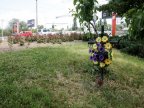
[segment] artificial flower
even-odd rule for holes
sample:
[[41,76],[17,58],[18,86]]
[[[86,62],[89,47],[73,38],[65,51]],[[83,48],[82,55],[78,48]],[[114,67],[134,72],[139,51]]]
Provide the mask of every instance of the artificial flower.
[[110,48],[111,50],[112,46],[110,43],[106,43],[105,46],[105,48],[109,50]]
[[100,47],[99,50],[101,52],[103,52],[105,50],[104,47]]
[[90,58],[91,61],[93,61],[93,65],[94,64],[100,67],[100,68],[104,68],[104,67],[109,65],[110,63],[111,65],[112,59],[112,55],[113,57],[112,50],[112,46],[108,41],[108,37],[106,36],[102,36],[104,37],[97,37],[96,40],[96,44],[93,44],[93,48],[92,46],[89,51],[91,55]]
[[98,55],[95,51],[93,55],[95,57]]
[[94,51],[95,50],[97,49],[97,45],[95,43],[93,46]]
[[100,66],[101,68],[105,67],[105,64],[102,62],[100,62]]
[[100,59],[99,58],[99,55],[95,53],[93,55],[96,60]]
[[113,62],[109,59],[105,59],[105,61],[104,61],[106,65],[112,64],[110,63]]
[[102,38],[102,42],[107,42],[108,41],[108,37],[107,36],[103,36]]
[[101,37],[97,37],[96,40],[96,42],[100,43],[101,41]]
[[98,61],[93,61],[94,64],[98,64]]
[[96,62],[97,60],[96,56],[95,58],[94,56],[93,61]]
[[93,56],[90,56],[90,60],[93,60]]
[[97,43],[97,46],[100,47],[102,46],[101,43]]
[[92,53],[92,49],[89,49],[89,53]]
[[102,61],[104,60],[104,56],[102,55],[103,54],[99,55],[99,60]]

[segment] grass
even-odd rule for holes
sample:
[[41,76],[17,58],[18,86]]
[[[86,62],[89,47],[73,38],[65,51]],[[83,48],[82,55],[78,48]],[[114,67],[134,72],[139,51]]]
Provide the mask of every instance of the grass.
[[144,106],[144,60],[142,59],[124,54],[114,49],[114,56],[113,63],[110,67],[110,73],[105,77],[105,81],[103,87],[97,88],[95,84],[95,76],[92,72],[92,63],[88,60],[89,56],[88,52],[87,43],[69,43],[69,44],[58,46],[53,46],[42,48],[37,48],[21,51],[1,53],[0,56],[0,107],[3,108],[143,108]]

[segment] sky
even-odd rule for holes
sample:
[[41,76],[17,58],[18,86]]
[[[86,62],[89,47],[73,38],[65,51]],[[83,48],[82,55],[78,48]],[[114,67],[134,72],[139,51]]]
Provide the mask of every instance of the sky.
[[[59,24],[59,23],[63,23],[68,25],[72,25],[73,18],[68,15],[70,10],[68,9],[72,9],[74,8],[73,4],[73,0],[37,0],[38,6],[38,24],[41,25],[48,26],[54,23]],[[0,26],[2,26],[2,22],[3,22],[3,26],[6,27],[8,23],[12,18],[16,18],[21,20],[27,22],[27,20],[34,19],[36,18],[36,0],[0,0]],[[100,4],[106,3],[106,0],[98,0]],[[58,18],[55,18],[59,16],[63,16]],[[98,14],[100,16],[101,16],[99,12]]]

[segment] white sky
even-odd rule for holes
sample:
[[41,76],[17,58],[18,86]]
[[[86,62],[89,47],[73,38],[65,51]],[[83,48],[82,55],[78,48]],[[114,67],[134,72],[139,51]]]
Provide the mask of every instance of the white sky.
[[[68,17],[63,17],[56,19],[57,16],[68,15],[69,11],[69,9],[72,9],[73,7],[73,0],[37,0],[38,2],[38,23],[39,25],[42,24],[47,26],[50,25],[46,23],[68,23],[68,25],[71,25],[72,23],[72,18],[67,16]],[[27,20],[31,19],[35,19],[36,13],[36,0],[0,0],[0,23],[2,19],[3,21],[4,19],[3,24],[5,28],[8,23],[8,21],[12,19],[12,18],[16,18],[27,22]],[[106,0],[98,0],[100,4],[106,3]],[[98,14],[100,16],[101,16],[99,12]],[[1,27],[1,22],[0,25]]]

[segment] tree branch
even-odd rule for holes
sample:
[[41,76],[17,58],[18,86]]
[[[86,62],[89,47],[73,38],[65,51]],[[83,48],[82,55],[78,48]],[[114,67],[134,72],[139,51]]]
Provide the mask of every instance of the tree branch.
[[92,22],[88,22],[90,23],[90,26],[91,24],[96,34],[97,37],[98,35],[98,34],[97,30],[95,26]]

